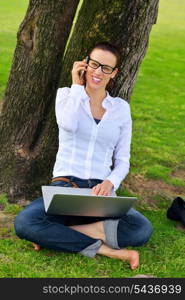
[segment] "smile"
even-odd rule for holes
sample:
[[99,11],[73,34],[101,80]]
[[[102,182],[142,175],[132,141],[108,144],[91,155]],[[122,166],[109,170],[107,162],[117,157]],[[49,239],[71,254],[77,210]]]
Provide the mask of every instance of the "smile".
[[95,83],[97,83],[101,82],[101,79],[93,76],[92,79]]

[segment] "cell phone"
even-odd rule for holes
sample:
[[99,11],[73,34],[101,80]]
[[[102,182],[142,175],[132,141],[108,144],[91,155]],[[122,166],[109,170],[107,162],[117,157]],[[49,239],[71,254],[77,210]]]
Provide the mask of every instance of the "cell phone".
[[[80,73],[80,79],[82,79],[85,73],[85,70],[82,70]],[[89,56],[86,56],[85,61],[87,64],[89,60]]]

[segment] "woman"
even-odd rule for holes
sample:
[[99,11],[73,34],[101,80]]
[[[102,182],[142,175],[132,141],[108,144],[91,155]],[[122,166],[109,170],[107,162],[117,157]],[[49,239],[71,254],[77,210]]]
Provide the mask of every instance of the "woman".
[[[110,195],[113,189],[116,190],[129,171],[131,132],[131,120],[129,104],[121,98],[111,97],[105,89],[118,72],[119,52],[115,46],[107,42],[103,42],[96,45],[88,54],[86,60],[74,62],[72,73],[72,88],[62,88],[58,89],[56,100],[56,116],[59,129],[59,147],[53,172],[52,185],[65,186],[77,186],[81,188],[92,188],[93,195]],[[57,216],[49,216],[44,212],[43,198],[38,198],[22,211],[15,220],[15,229],[18,236],[33,242],[37,251],[42,247],[68,252],[74,252],[93,257],[97,254],[128,261],[132,270],[139,266],[139,255],[137,251],[124,249],[128,246],[140,246],[147,242],[152,232],[151,223],[141,214],[132,208],[119,219],[87,217]]]

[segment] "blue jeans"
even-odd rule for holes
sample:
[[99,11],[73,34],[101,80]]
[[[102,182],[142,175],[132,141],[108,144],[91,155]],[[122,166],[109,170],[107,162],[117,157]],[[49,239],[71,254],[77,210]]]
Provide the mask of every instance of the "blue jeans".
[[[106,244],[113,248],[117,249],[124,248],[128,246],[140,246],[146,243],[150,238],[152,231],[151,223],[139,212],[132,208],[120,218],[88,217],[52,215],[46,215],[44,207],[43,198],[41,197],[35,200],[19,213],[15,220],[14,224],[16,233],[20,238],[36,243],[45,248],[67,252],[80,253],[86,256],[94,257],[102,244],[101,240],[92,238],[69,227],[70,225],[91,223],[99,221],[103,221],[106,239]],[[91,188],[102,181],[97,179],[85,180],[72,176],[64,176],[69,178],[81,188]],[[71,187],[72,185],[63,181],[58,181],[51,183],[51,185],[62,186],[67,186]]]

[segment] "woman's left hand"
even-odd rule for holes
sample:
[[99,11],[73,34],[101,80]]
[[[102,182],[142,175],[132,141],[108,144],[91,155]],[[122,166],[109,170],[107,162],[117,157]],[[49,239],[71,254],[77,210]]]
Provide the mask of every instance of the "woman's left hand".
[[105,196],[110,196],[112,191],[113,185],[109,180],[104,180],[102,183],[98,184],[92,188],[92,195],[98,195],[96,196],[100,195]]

